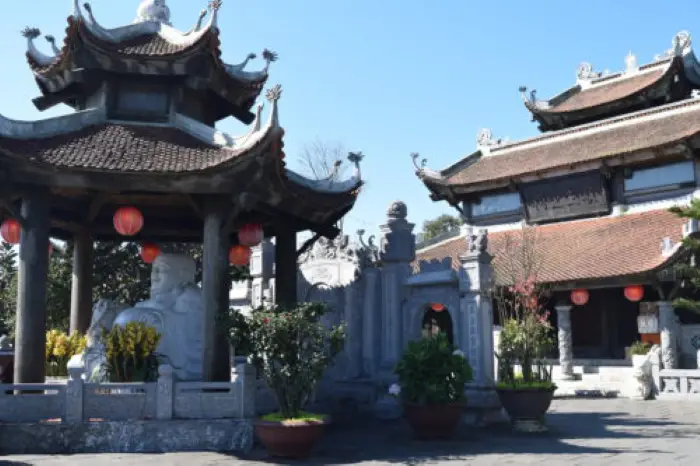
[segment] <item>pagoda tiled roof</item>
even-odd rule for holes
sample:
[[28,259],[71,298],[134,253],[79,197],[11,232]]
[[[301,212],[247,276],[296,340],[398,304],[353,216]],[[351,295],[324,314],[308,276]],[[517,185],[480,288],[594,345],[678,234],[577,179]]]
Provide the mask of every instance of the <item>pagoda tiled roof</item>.
[[[530,239],[535,248],[534,255],[538,266],[537,279],[540,283],[554,284],[566,284],[611,278],[633,277],[659,270],[676,258],[680,248],[685,220],[666,210],[654,210],[645,212],[551,224],[531,228],[534,234],[526,233],[525,237]],[[508,244],[516,244],[523,236],[520,230],[488,232],[488,252],[494,256],[493,263],[498,284],[507,285],[510,277],[520,276],[519,270],[511,271],[511,267],[518,267],[508,249]],[[439,261],[450,257],[454,270],[460,267],[459,257],[467,252],[467,239],[462,235],[417,252],[414,268],[417,272],[419,261]],[[674,246],[664,254],[661,246],[667,237]]]
[[539,175],[559,169],[569,170],[579,165],[595,162],[608,162],[615,157],[651,149],[657,149],[678,144],[700,133],[700,98],[691,98],[684,101],[568,129],[545,133],[536,137],[520,141],[485,146],[452,166],[440,171],[419,169],[418,174],[426,185],[436,187],[477,187],[481,184],[510,181],[529,175]]
[[[141,124],[103,123],[75,131],[46,138],[24,140],[0,137],[0,152],[7,152],[35,163],[49,165],[53,167],[116,172],[184,173],[202,171],[233,162],[240,156],[250,153],[255,149],[255,145],[232,149],[213,146],[177,128],[166,126],[149,126]],[[258,144],[269,143],[267,139],[261,138]]]

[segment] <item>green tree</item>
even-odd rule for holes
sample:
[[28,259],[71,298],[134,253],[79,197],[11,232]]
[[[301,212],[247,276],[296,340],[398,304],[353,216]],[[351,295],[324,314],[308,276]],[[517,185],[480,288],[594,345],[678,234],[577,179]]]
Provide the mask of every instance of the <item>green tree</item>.
[[432,220],[428,220],[423,223],[422,234],[422,240],[425,241],[429,240],[449,231],[457,229],[464,223],[462,219],[456,216],[444,214]]
[[0,242],[0,334],[6,334],[11,330],[7,328],[6,323],[10,317],[14,315],[15,309],[16,293],[16,289],[13,284],[17,270],[16,264],[17,254],[13,246],[4,242]]
[[[688,260],[678,263],[675,267],[675,271],[678,281],[679,287],[678,291],[681,296],[674,300],[674,306],[679,308],[688,310],[696,313],[700,313],[700,301],[695,299],[700,291],[700,265],[697,260],[700,259],[700,238],[694,235],[690,235],[683,239],[683,245],[688,253]],[[700,200],[693,199],[688,207],[674,207],[669,210],[681,217],[691,219],[700,220]]]

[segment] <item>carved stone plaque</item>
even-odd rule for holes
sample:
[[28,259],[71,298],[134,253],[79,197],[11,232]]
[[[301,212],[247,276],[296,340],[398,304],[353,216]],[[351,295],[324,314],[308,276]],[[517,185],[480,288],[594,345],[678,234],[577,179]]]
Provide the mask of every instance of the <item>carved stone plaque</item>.
[[557,220],[587,215],[604,214],[609,212],[608,194],[603,175],[596,171],[544,180],[526,184],[521,187],[526,211],[530,221],[537,222]]

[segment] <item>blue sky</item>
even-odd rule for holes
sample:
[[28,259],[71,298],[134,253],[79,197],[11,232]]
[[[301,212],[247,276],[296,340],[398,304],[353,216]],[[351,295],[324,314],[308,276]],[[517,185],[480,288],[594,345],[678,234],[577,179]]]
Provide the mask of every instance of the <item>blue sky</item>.
[[[450,210],[447,206],[430,202],[426,188],[415,178],[409,154],[415,151],[427,158],[429,168],[441,169],[474,150],[476,133],[481,128],[492,128],[494,136],[521,139],[538,133],[519,97],[519,85],[537,89],[539,98],[550,97],[574,84],[577,64],[589,60],[597,70],[621,70],[628,51],[636,54],[641,65],[670,47],[673,34],[683,29],[700,35],[700,4],[687,0],[678,0],[666,7],[658,0],[572,2],[559,0],[492,0],[484,3],[465,0],[273,0],[249,2],[225,0],[220,15],[223,57],[229,63],[241,62],[247,53],[269,48],[279,53],[279,61],[272,66],[269,84],[282,83],[281,122],[286,129],[286,153],[292,167],[303,146],[318,140],[342,144],[349,150],[362,150],[366,156],[362,166],[367,185],[344,227],[351,234],[360,227],[375,232],[391,200],[400,199],[409,205],[409,219],[417,224]],[[73,0],[34,0],[16,3],[0,15],[3,55],[0,83],[0,113],[14,119],[36,119],[68,112],[65,107],[38,113],[30,101],[39,94],[24,57],[26,42],[19,33],[24,26],[37,27],[61,41]],[[98,20],[108,28],[132,22],[139,0],[93,0],[91,4]],[[206,0],[168,0],[174,26],[186,30],[193,25]],[[244,131],[242,124],[226,120],[219,127],[236,134]],[[44,41],[39,42],[45,52],[50,50]],[[250,69],[262,66],[258,59]]]

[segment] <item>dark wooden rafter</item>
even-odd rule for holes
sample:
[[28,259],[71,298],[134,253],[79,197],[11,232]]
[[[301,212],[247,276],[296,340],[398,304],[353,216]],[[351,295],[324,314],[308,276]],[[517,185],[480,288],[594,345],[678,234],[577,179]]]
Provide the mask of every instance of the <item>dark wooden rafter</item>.
[[322,235],[318,233],[316,233],[310,238],[304,242],[299,250],[297,250],[296,256],[298,258],[307,251],[320,239]]

